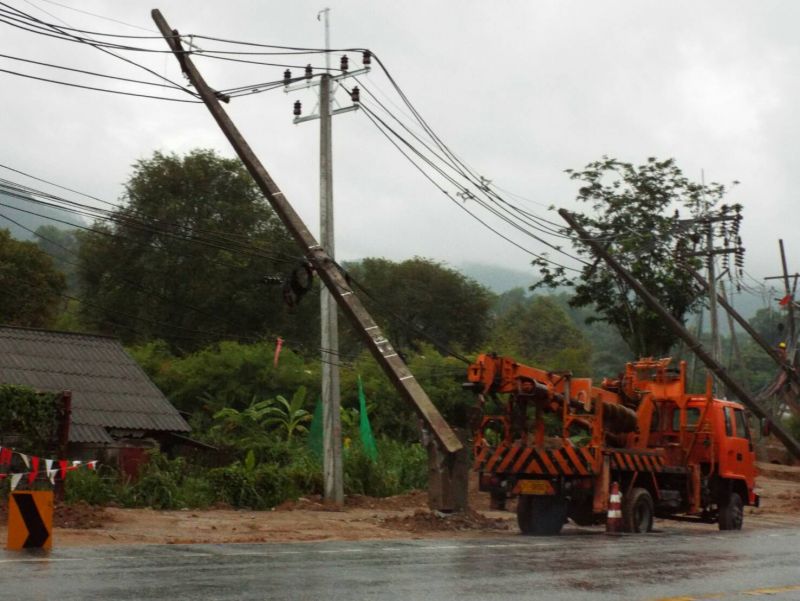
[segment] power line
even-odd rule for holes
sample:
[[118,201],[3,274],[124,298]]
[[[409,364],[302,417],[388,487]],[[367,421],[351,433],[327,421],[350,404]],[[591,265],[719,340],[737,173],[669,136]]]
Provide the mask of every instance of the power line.
[[0,58],[4,58],[21,62],[63,70],[85,74],[105,78],[128,82],[135,83],[163,88],[165,87],[163,83],[159,83],[111,75],[80,69],[49,63],[4,54],[0,54]]
[[[118,212],[127,211],[135,217],[140,218],[142,222],[153,222],[151,217],[129,207],[110,202],[105,200],[33,175],[29,173],[16,169],[4,164],[0,164],[0,168],[5,169],[29,178],[101,203],[110,206]],[[43,196],[59,202],[63,202],[81,208],[94,210],[100,212],[101,210],[84,204],[78,203],[25,186],[0,178],[0,183],[4,183],[29,194]],[[236,239],[242,240],[248,244],[252,243],[247,234],[199,228],[193,230],[203,233],[210,233],[226,242],[238,243]],[[109,212],[103,210],[101,215],[82,213],[83,216],[104,219]],[[293,262],[299,260],[297,256],[287,253],[277,253]],[[165,223],[161,220],[154,221],[168,227],[182,227],[178,223]],[[129,215],[125,218],[130,219]]]
[[[2,19],[0,21],[39,34],[71,41],[83,43],[90,45],[107,54],[143,70],[176,87],[181,89],[190,95],[197,96],[195,92],[178,84],[177,83],[149,68],[134,61],[110,51],[103,42],[89,38],[84,38],[68,33],[58,26],[40,20],[1,1],[0,6],[4,6],[13,11],[13,14],[20,15],[26,20],[35,23],[34,27],[39,27],[39,31],[14,24]],[[8,11],[4,11],[0,10],[0,13],[6,14],[6,18],[11,18],[20,22],[20,18],[8,17]],[[43,31],[44,29],[48,29],[57,32],[62,35],[59,36]],[[120,49],[131,49],[118,46],[116,47]]]
[[[294,264],[299,260],[295,257],[285,253],[269,254],[251,245],[235,242],[223,237],[214,238],[213,231],[211,238],[199,236],[195,234],[181,234],[179,228],[172,230],[165,225],[160,226],[130,217],[121,218],[112,214],[103,214],[101,210],[87,207],[88,211],[82,211],[73,207],[60,205],[31,197],[5,185],[0,181],[0,190],[7,195],[29,202],[79,215],[110,222],[120,225],[130,226],[141,231],[161,235],[178,240],[202,245],[220,250],[226,250],[236,254],[274,261],[279,263]],[[0,202],[2,206],[65,224],[80,229],[107,236],[117,236],[118,234],[72,223],[53,217],[30,211]],[[84,206],[64,199],[59,199],[64,202]]]
[[[56,2],[53,0],[38,0],[40,1],[86,15],[92,16],[96,18],[123,25],[128,27],[150,32],[155,32],[155,30],[132,24],[116,19],[66,5]],[[163,39],[162,36],[157,36],[145,36],[148,37]],[[117,36],[120,37],[144,37],[142,36]],[[84,32],[88,34],[93,32]],[[94,34],[98,36],[103,34]]]
[[0,72],[34,80],[71,87],[116,94],[121,95],[144,98],[155,99],[177,102],[192,103],[197,103],[202,101],[175,98],[122,91],[79,84],[35,76],[5,69],[0,69]]
[[[492,227],[452,197],[447,190],[433,180],[431,176],[424,171],[389,135],[387,131],[391,133],[412,152],[425,162],[451,183],[463,191],[463,187],[450,176],[444,173],[439,167],[434,164],[409,142],[394,130],[384,121],[367,108],[362,106],[367,116],[373,124],[400,152],[408,160],[432,183],[454,203],[489,230],[501,237],[521,250],[534,257],[554,264],[561,268],[579,271],[573,268],[562,265],[534,252],[514,241],[496,229]],[[521,229],[525,233],[549,246],[551,246],[526,230]],[[520,229],[518,224],[509,223],[514,227]],[[490,209],[483,204],[484,208]],[[508,223],[510,221],[503,219]]]

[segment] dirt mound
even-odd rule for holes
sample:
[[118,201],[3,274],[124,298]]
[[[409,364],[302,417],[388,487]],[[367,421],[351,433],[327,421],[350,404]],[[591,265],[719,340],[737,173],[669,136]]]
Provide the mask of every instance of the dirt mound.
[[73,505],[57,505],[54,512],[54,526],[60,528],[83,529],[94,529],[101,528],[113,519],[103,507],[91,506],[84,502],[79,502]]
[[[54,510],[53,520],[54,526],[59,528],[84,529],[97,529],[102,527],[113,520],[109,513],[103,507],[91,506],[84,502],[79,502],[73,505],[66,505],[61,503],[57,503]],[[7,502],[0,504],[0,524],[6,524],[8,520],[8,511]]]
[[413,508],[426,506],[427,502],[427,493],[423,491],[413,491],[401,495],[379,498],[360,495],[349,495],[344,502],[347,507],[370,509],[391,510],[400,511]]
[[761,462],[757,462],[757,467],[759,476],[781,480],[786,480],[794,482],[800,482],[800,466],[791,466]]
[[446,514],[424,510],[418,510],[411,515],[407,516],[393,516],[382,521],[383,526],[399,530],[414,532],[447,531],[482,530],[509,530],[509,520],[489,518],[479,512],[471,510],[462,513]]

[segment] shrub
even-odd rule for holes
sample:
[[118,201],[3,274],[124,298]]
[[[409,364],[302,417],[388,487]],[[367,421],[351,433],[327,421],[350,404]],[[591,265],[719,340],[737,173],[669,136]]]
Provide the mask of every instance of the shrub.
[[182,507],[195,508],[205,508],[213,504],[216,500],[216,494],[209,479],[204,476],[187,476],[179,486],[178,493],[178,497]]
[[379,497],[389,496],[425,487],[427,480],[427,454],[419,443],[408,444],[383,437],[377,441],[378,461],[373,461],[366,455],[360,445],[355,445],[347,450],[344,459],[344,478],[345,492],[349,494],[362,494]]
[[265,463],[257,464],[254,453],[250,451],[244,461],[238,461],[227,467],[214,469],[209,472],[209,480],[219,499],[236,507],[247,507],[253,509],[265,509],[273,507],[286,499],[298,497],[300,493],[293,483],[288,471],[277,465]]
[[116,474],[107,469],[102,472],[82,469],[68,472],[64,489],[66,504],[72,504],[83,501],[91,505],[104,505],[117,499],[115,488]]
[[24,448],[26,453],[37,455],[46,455],[56,437],[59,412],[55,394],[39,393],[30,387],[11,385],[0,385],[0,445],[6,446],[5,435],[10,434],[18,438],[19,448]]

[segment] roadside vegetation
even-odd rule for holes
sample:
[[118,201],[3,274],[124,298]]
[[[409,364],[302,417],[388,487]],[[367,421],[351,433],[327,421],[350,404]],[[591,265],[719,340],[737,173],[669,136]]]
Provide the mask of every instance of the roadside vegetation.
[[[239,162],[200,148],[183,156],[157,153],[135,165],[120,207],[85,231],[40,226],[35,243],[18,243],[0,229],[0,277],[36,285],[36,294],[6,294],[0,299],[6,323],[102,333],[120,337],[136,360],[192,425],[192,437],[217,449],[172,456],[153,451],[137,478],[127,478],[106,464],[96,472],[70,472],[66,489],[66,501],[162,508],[207,507],[218,504],[263,509],[297,497],[322,493],[322,476],[314,417],[320,393],[319,284],[295,249],[290,238]],[[643,353],[689,359],[688,352],[605,267],[594,262],[570,231],[558,232],[576,242],[576,253],[588,262],[575,277],[544,259],[535,260],[529,281],[499,295],[447,265],[420,256],[397,262],[375,256],[341,266],[352,285],[450,424],[468,428],[473,396],[462,389],[466,366],[460,358],[493,351],[536,366],[597,378],[616,377],[626,362]],[[607,237],[614,253],[657,293],[678,319],[693,324],[704,301],[675,256],[685,243],[672,213],[677,206],[694,216],[702,203],[722,204],[726,188],[687,181],[672,160],[633,165],[605,158],[569,175],[579,183],[578,199],[591,209],[582,222]],[[343,319],[340,349],[345,492],[386,497],[425,485],[428,469],[416,419]],[[777,370],[753,343],[741,337],[737,348],[724,338],[723,355],[730,356],[734,374],[754,392],[766,388]],[[750,321],[774,345],[781,341],[781,310],[764,308]],[[367,401],[367,412],[376,443],[376,458],[362,446],[357,380],[360,376]],[[703,369],[690,370],[696,388],[702,387]],[[282,351],[276,361],[277,337],[282,338]]]

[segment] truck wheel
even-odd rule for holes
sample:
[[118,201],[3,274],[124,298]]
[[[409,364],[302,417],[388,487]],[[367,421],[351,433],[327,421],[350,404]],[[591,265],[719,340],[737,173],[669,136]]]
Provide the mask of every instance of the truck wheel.
[[553,496],[519,495],[517,503],[517,512],[518,524],[522,534],[529,535],[544,536],[555,535],[560,532],[566,520],[567,503],[565,499]]
[[622,519],[624,532],[643,533],[651,531],[653,526],[654,506],[653,500],[650,494],[646,489],[640,488],[635,488],[628,494],[623,496],[622,511]]
[[735,492],[731,492],[727,498],[726,502],[719,507],[718,522],[720,530],[741,530],[743,523],[743,503],[739,494]]

